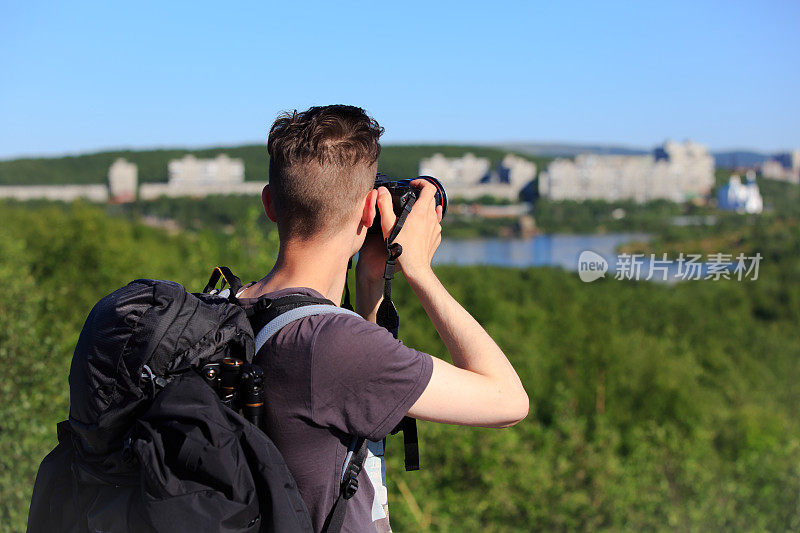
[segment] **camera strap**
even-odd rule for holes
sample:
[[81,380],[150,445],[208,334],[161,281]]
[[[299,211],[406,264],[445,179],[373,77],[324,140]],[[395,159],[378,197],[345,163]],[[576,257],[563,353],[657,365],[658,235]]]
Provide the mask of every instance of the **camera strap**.
[[[383,298],[376,315],[376,324],[388,330],[396,340],[399,335],[399,317],[396,307],[391,298],[391,285],[397,266],[398,259],[402,253],[402,245],[393,242],[401,230],[417,198],[413,193],[406,193],[401,199],[402,210],[385,242],[388,255],[383,277],[384,281]],[[416,420],[410,417],[405,417],[391,433],[403,432],[404,448],[404,465],[406,471],[419,470],[419,450]],[[342,308],[352,310],[350,294],[347,282],[345,282],[345,290]],[[352,257],[348,262],[348,272],[352,266]]]
[[383,277],[384,281],[383,298],[378,310],[376,319],[377,324],[388,330],[394,337],[398,339],[399,327],[399,317],[395,306],[391,298],[391,283],[395,274],[398,260],[402,253],[402,246],[394,241],[401,230],[416,200],[416,196],[409,192],[404,195],[401,199],[402,210],[385,242],[388,257]]
[[[394,226],[385,241],[388,255],[383,278],[384,282],[383,299],[377,312],[376,321],[378,325],[385,328],[397,339],[399,334],[399,316],[391,297],[391,283],[394,277],[398,259],[402,253],[402,245],[393,242],[401,230],[417,198],[413,193],[406,193],[401,200],[402,211],[398,217]],[[404,463],[406,471],[419,470],[419,451],[416,422],[415,418],[405,417],[391,433],[393,434],[403,430],[404,444]]]

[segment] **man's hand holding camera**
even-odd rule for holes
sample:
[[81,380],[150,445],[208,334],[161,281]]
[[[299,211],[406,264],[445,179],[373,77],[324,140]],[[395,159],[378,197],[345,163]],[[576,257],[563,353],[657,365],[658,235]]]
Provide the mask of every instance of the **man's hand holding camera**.
[[[417,179],[410,184],[419,190],[418,197],[401,230],[393,242],[402,245],[403,252],[397,260],[406,276],[409,280],[416,276],[430,271],[432,258],[441,241],[441,233],[442,205],[437,205],[435,199],[436,187],[431,183],[425,180]],[[392,205],[391,195],[386,188],[382,187],[378,189],[377,205],[381,215],[382,232],[385,238],[389,235],[395,223],[396,218]]]
[[[401,245],[403,251],[397,261],[408,280],[431,272],[431,260],[441,241],[441,224],[443,209],[442,205],[437,205],[435,197],[437,187],[425,179],[411,181],[411,186],[419,191],[417,199],[401,230],[393,242]],[[369,320],[374,321],[377,308],[381,298],[384,271],[388,257],[385,240],[389,235],[396,222],[396,216],[393,209],[392,196],[387,188],[380,186],[377,190],[377,210],[380,214],[381,233],[368,234],[360,251],[356,268],[357,290],[357,300],[356,309]]]

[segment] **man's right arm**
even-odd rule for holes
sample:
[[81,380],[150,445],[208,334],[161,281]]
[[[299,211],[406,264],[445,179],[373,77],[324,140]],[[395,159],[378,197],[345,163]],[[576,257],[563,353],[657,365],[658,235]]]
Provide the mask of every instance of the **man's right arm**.
[[433,372],[427,387],[409,411],[409,415],[420,419],[446,423],[488,427],[506,427],[517,423],[527,416],[529,408],[529,399],[516,372],[502,351],[475,319],[449,294],[430,268],[428,272],[407,274],[406,277],[433,323],[453,359],[453,364],[434,357]]
[[[433,185],[420,179],[421,193],[395,242],[400,242],[404,248],[399,260],[405,276],[433,323],[451,356],[453,364],[434,357],[433,371],[429,384],[409,411],[409,415],[420,419],[454,424],[489,427],[507,427],[524,419],[529,409],[529,399],[516,372],[502,351],[481,326],[447,291],[435,275],[430,265],[432,257],[441,240],[441,209],[435,206]],[[379,191],[378,203],[386,235],[395,221],[388,191]]]

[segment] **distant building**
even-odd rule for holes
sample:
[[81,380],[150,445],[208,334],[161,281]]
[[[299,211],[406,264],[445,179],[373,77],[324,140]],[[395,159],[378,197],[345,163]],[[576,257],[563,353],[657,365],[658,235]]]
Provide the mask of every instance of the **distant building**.
[[536,164],[526,159],[511,154],[507,154],[500,163],[498,170],[501,182],[506,183],[519,191],[533,180],[536,176],[537,169]]
[[785,181],[793,183],[800,183],[800,150],[793,150],[795,151],[777,154],[760,165],[760,169],[763,177],[770,179]]
[[223,153],[212,159],[198,159],[192,155],[187,155],[179,160],[173,160],[168,163],[169,184],[176,187],[182,187],[200,185],[210,185],[235,184],[244,182],[244,165],[242,159],[232,159]]
[[479,184],[482,179],[490,172],[490,161],[486,158],[479,158],[470,152],[458,158],[447,158],[439,152],[428,158],[421,160],[419,166],[419,174],[432,176],[438,179],[447,189]]
[[136,165],[127,161],[122,158],[118,158],[110,167],[108,173],[108,180],[109,196],[110,200],[121,203],[134,201],[137,195],[138,177],[138,170]]
[[554,200],[578,200],[599,199],[608,201],[631,200],[641,203],[657,199],[665,199],[678,202],[707,195],[715,182],[713,158],[704,146],[692,142],[678,143],[669,141],[655,149],[652,155],[633,156],[582,154],[576,156],[574,160],[557,159],[550,163],[546,171],[541,173],[539,180],[539,192],[542,197]]
[[433,156],[421,160],[419,166],[419,174],[433,176],[441,182],[450,198],[474,199],[483,196],[490,196],[516,200],[522,188],[536,177],[536,165],[528,160],[508,153],[495,169],[492,169],[490,160],[486,158],[479,158],[470,152],[458,158],[448,158],[438,152]]
[[241,194],[260,194],[267,182],[245,182],[244,165],[242,159],[233,159],[224,154],[219,155],[213,159],[199,159],[190,154],[179,160],[173,160],[168,163],[168,171],[169,177],[167,183],[143,183],[139,189],[139,198],[147,200],[163,196],[168,197],[202,197],[210,195]]
[[145,183],[138,186],[138,170],[136,165],[121,158],[116,159],[108,169],[108,185],[42,185],[30,186],[22,185],[0,186],[0,198],[12,198],[20,200],[42,199],[66,201],[73,201],[80,198],[96,202],[131,202],[137,199],[149,200],[163,196],[170,197],[202,197],[210,195],[239,194],[248,194],[259,195],[267,182],[244,182],[244,162],[240,159],[233,159],[222,153],[213,159],[199,159],[192,155],[168,162],[169,181],[165,183]]
[[101,184],[96,184],[92,185],[8,185],[0,186],[0,198],[9,198],[23,201],[39,199],[52,200],[68,202],[74,201],[80,199],[96,202],[106,202],[108,199],[108,186]]
[[742,184],[740,177],[736,175],[731,176],[728,184],[721,186],[718,192],[718,207],[723,210],[731,210],[741,213],[760,214],[763,210],[763,200],[758,187],[755,181],[755,173],[749,170],[746,183]]

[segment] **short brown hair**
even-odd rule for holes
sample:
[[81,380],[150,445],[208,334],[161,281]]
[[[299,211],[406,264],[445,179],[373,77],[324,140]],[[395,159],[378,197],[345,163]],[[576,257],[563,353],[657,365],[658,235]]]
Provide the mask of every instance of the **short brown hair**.
[[379,157],[381,147],[378,141],[384,129],[361,108],[347,105],[314,106],[306,111],[285,112],[279,115],[270,130],[267,147],[270,158],[269,173],[270,188],[281,237],[288,235],[306,237],[335,229],[352,212],[354,204],[372,188],[375,178],[373,166]]

